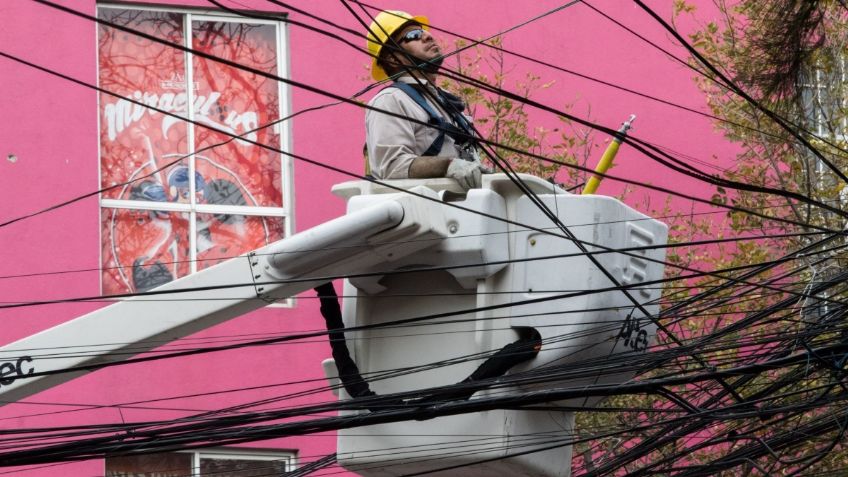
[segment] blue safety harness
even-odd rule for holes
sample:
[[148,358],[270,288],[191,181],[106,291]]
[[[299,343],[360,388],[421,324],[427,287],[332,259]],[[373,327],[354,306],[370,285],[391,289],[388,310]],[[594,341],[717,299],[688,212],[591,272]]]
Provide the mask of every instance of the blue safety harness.
[[446,121],[424,98],[418,89],[408,83],[394,82],[389,88],[398,88],[425,110],[429,117],[429,124],[437,128],[438,134],[432,144],[420,155],[425,156],[437,156],[442,148],[446,134],[453,138],[456,143],[460,144],[468,142],[473,137],[471,125],[462,113],[465,106],[459,97],[443,91],[438,90],[438,98],[459,127]]

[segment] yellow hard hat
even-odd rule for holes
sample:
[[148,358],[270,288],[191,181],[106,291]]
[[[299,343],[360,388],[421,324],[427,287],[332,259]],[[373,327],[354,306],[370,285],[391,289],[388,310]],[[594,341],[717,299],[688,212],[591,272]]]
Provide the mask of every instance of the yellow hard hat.
[[371,24],[367,36],[367,48],[372,57],[371,75],[377,81],[381,81],[389,77],[384,70],[377,62],[382,48],[388,38],[405,25],[410,22],[414,22],[420,24],[423,29],[427,30],[429,26],[429,22],[427,18],[423,16],[413,16],[408,13],[401,11],[386,10],[379,13]]

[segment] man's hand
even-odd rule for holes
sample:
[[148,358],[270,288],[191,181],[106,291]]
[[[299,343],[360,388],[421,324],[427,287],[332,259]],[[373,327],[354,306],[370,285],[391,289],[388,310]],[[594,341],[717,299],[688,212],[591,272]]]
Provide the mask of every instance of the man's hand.
[[473,162],[456,158],[458,159],[452,159],[448,166],[445,176],[454,179],[465,189],[478,188],[482,186],[482,180],[483,166],[478,162]]

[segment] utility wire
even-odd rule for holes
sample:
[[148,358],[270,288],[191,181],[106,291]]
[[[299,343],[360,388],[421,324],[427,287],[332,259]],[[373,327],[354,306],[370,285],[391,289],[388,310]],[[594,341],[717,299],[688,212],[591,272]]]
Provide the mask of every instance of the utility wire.
[[689,51],[691,55],[695,58],[726,85],[736,94],[772,120],[791,135],[841,179],[848,184],[848,177],[829,160],[801,134],[781,117],[758,101],[753,98],[719,70],[662,18],[640,0],[632,0],[647,13]]
[[[194,51],[189,48],[163,40],[159,38],[118,25],[112,23],[77,11],[54,4],[46,0],[32,0],[38,2],[84,18],[114,27],[137,35],[159,43],[163,43],[167,45],[185,51],[190,52]],[[338,100],[346,102],[352,102],[352,100],[330,93],[315,89],[307,85],[273,75],[266,72],[257,70],[240,65],[236,63],[201,52],[194,52],[194,54],[235,67],[247,70],[259,75],[298,86],[313,92],[330,96]],[[612,134],[614,131],[599,125],[588,122],[562,112],[546,107],[541,108],[566,117],[584,125]],[[533,154],[529,154],[525,151],[519,151],[507,146],[496,144],[481,138],[477,138],[482,142],[500,147],[513,152],[521,153],[541,160],[550,161],[549,159]],[[810,202],[809,198],[790,192],[782,192],[772,189],[768,190],[779,195],[788,195],[805,202]],[[729,188],[738,188],[740,187],[744,190],[751,190],[750,186],[738,183],[733,184],[725,182],[723,185]],[[634,146],[638,150],[659,161],[667,165],[671,165],[653,154],[646,151],[640,146]],[[538,103],[532,102],[524,98],[518,97],[514,99],[526,102],[537,107],[542,107]],[[655,187],[648,184],[640,184],[640,185],[657,190],[673,193],[673,192],[660,188]],[[284,151],[280,152],[311,163],[315,163],[315,161],[311,161]],[[580,166],[559,163],[576,169],[585,170],[585,172],[590,172],[589,170]],[[837,213],[842,213],[839,209],[829,207],[823,203],[823,207]],[[604,177],[612,178],[616,180],[621,180],[621,179],[605,173]],[[324,164],[325,167],[344,173],[345,172]],[[691,197],[686,197],[706,203],[712,203],[701,199],[695,199]],[[385,114],[395,115],[389,112],[381,111]],[[414,118],[404,118],[414,122]],[[629,137],[624,139],[630,141],[632,138]],[[2,55],[12,59],[10,55]],[[754,187],[755,191],[761,189]],[[70,78],[65,78],[74,81],[76,81]],[[812,201],[818,204],[820,202]],[[485,87],[490,88],[487,84]],[[732,208],[725,205],[724,207]],[[354,102],[354,104],[362,105]],[[148,107],[148,105],[142,105]],[[750,211],[745,211],[750,213]]]
[[[391,422],[413,416],[432,417],[490,409],[497,405],[513,404],[526,405],[587,395],[623,394],[655,389],[658,384],[665,386],[705,380],[714,380],[716,376],[728,376],[757,374],[776,367],[806,362],[811,353],[821,356],[832,356],[846,351],[845,344],[816,349],[799,355],[772,359],[753,365],[714,371],[697,373],[686,378],[673,378],[612,386],[592,386],[588,389],[539,391],[519,396],[510,396],[477,399],[472,401],[444,403],[432,408],[401,409],[347,417],[316,419],[310,421],[276,425],[249,427],[243,426],[258,419],[263,420],[346,407],[345,403],[301,407],[294,415],[291,411],[257,413],[254,419],[239,414],[238,419],[222,418],[210,422],[190,425],[174,426],[168,432],[176,437],[166,439],[161,431],[142,431],[139,424],[133,424],[132,445],[117,443],[111,446],[110,452],[119,453],[121,449],[137,448],[138,444],[143,442],[160,447],[169,445],[169,441],[187,443],[186,437],[191,440],[215,438],[224,438],[224,442],[243,442],[250,439],[275,437],[294,434],[307,430],[313,431],[348,428],[352,425],[362,425]],[[71,455],[64,451],[61,444],[38,449],[34,454],[30,451],[8,452],[0,455],[0,462],[8,465],[33,464],[41,463],[45,457],[77,459],[83,457],[88,458],[85,441],[73,441]],[[230,421],[241,428],[235,438],[225,438],[221,425]],[[109,437],[96,439],[98,448],[103,449],[106,442],[115,440]],[[384,396],[377,399],[361,399],[362,403],[388,398]],[[512,380],[520,379],[521,374],[512,375]],[[148,447],[145,451],[150,452],[155,450]],[[127,439],[122,433],[120,440]],[[109,430],[115,426],[106,426]]]

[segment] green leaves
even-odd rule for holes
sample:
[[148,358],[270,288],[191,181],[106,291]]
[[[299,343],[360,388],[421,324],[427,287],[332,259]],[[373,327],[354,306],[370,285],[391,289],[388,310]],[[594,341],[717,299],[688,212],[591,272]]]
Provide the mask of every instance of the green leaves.
[[[443,79],[439,85],[457,93],[468,105],[476,125],[484,137],[503,146],[495,148],[495,152],[512,166],[517,172],[533,174],[545,178],[555,178],[568,186],[585,181],[584,174],[551,162],[541,161],[529,155],[515,152],[510,149],[517,149],[569,164],[584,164],[592,152],[591,131],[576,128],[568,121],[561,119],[562,127],[551,128],[537,123],[538,119],[530,115],[523,103],[448,79]],[[525,98],[530,98],[538,92],[554,85],[553,81],[544,82],[539,75],[532,72],[519,73],[505,61],[503,52],[490,48],[478,46],[459,55],[455,68],[463,74],[499,89],[507,89]],[[496,37],[487,43],[498,47],[502,46],[502,38]],[[457,49],[466,46],[467,42],[460,40],[456,42]],[[571,105],[565,105],[564,109],[569,109]]]

